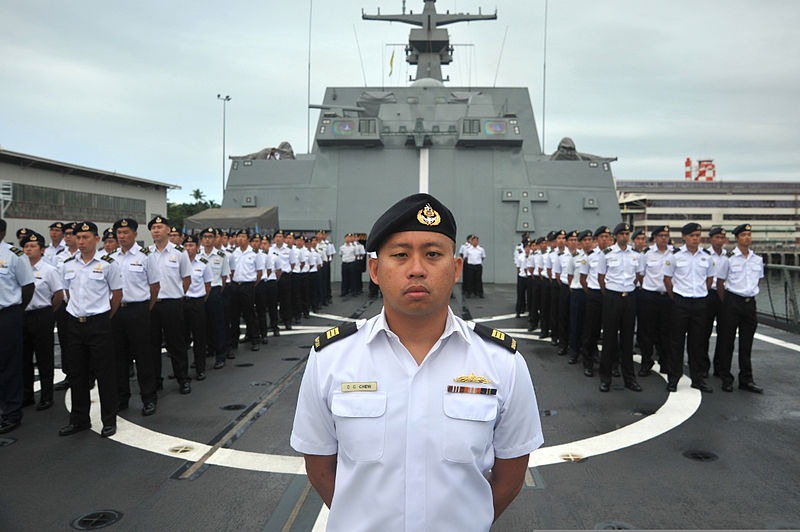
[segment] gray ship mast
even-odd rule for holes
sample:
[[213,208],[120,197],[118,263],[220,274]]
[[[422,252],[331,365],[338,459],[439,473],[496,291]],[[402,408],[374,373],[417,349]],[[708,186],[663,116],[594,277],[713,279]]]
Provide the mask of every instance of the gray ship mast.
[[479,14],[440,14],[436,12],[435,0],[425,0],[422,14],[406,13],[393,15],[381,15],[379,10],[377,15],[368,15],[362,11],[362,19],[405,23],[420,28],[415,28],[410,31],[409,42],[405,49],[407,62],[412,65],[417,65],[416,80],[428,78],[443,82],[441,66],[451,64],[453,48],[450,44],[449,32],[441,27],[452,23],[497,19],[497,14],[487,15]]

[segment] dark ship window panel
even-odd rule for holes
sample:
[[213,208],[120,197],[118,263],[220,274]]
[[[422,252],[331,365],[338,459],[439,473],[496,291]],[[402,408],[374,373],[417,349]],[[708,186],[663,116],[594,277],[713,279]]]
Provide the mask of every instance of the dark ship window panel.
[[584,203],[583,208],[586,209],[597,209],[598,205],[597,201],[595,197],[584,197]]
[[353,121],[347,120],[339,120],[333,122],[332,131],[334,135],[341,135],[348,136],[352,135],[355,131],[355,129]]
[[363,134],[374,135],[377,133],[377,127],[376,120],[372,119],[360,119],[359,122],[359,133]]
[[380,132],[385,131],[379,119],[375,118],[365,119],[346,119],[322,120],[330,123],[320,126],[316,141],[319,146],[340,146],[373,147],[383,146]]
[[414,96],[411,96],[407,98],[407,103],[410,104],[415,104],[419,103],[419,98]]
[[447,99],[446,97],[438,96],[440,97],[436,97],[434,101],[438,104],[443,104],[447,103]]
[[497,120],[493,120],[491,121],[486,121],[484,124],[484,131],[487,136],[495,136],[506,135],[508,129],[508,125],[505,121]]
[[238,161],[234,161],[232,164],[233,171],[234,170],[238,170]]
[[467,148],[482,146],[496,146],[517,147],[522,145],[522,138],[519,137],[519,127],[514,125],[513,134],[509,129],[509,121],[504,119],[479,119],[467,118],[461,120],[461,133],[456,142],[456,146]]

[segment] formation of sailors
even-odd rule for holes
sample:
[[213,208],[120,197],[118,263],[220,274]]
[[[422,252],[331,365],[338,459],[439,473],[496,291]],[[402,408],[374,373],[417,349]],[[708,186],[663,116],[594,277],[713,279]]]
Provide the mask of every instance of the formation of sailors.
[[[191,344],[195,381],[206,379],[206,357],[214,357],[213,369],[223,369],[227,359],[233,359],[239,342],[241,320],[246,324],[246,338],[254,352],[268,342],[268,332],[278,337],[281,325],[287,330],[331,302],[330,267],[335,251],[324,230],[310,235],[277,231],[271,238],[244,229],[227,233],[212,226],[190,236],[170,225],[166,217],[156,216],[146,225],[155,244],[145,248],[138,244],[138,221],[123,217],[101,234],[94,222],[54,223],[50,226],[51,244],[47,245],[43,236],[26,228],[17,231],[18,247],[0,243],[0,335],[5,339],[0,350],[0,388],[1,434],[15,429],[21,423],[22,407],[34,404],[34,358],[42,385],[37,410],[52,407],[54,390],[72,388],[72,406],[68,424],[58,431],[63,437],[90,428],[89,391],[97,382],[103,426],[100,436],[107,437],[116,433],[116,414],[129,408],[131,378],[134,364],[145,417],[156,413],[159,390],[163,390],[162,347],[166,347],[180,394],[192,393],[188,348]],[[54,324],[58,332],[64,381],[54,385]],[[0,221],[0,240],[5,237],[6,221]]]
[[[622,377],[624,387],[637,392],[643,390],[637,378],[650,376],[656,359],[667,378],[667,391],[674,392],[683,373],[684,356],[687,352],[691,386],[709,394],[714,390],[706,381],[710,371],[721,380],[721,389],[727,393],[733,390],[734,377],[731,371],[735,339],[738,331],[738,388],[757,393],[764,391],[754,381],[751,362],[752,342],[757,325],[755,297],[764,271],[763,259],[750,250],[752,239],[751,226],[743,223],[732,230],[737,245],[733,249],[725,250],[728,237],[724,228],[714,227],[707,233],[712,247],[700,247],[702,228],[698,223],[688,223],[681,228],[684,245],[674,246],[669,239],[670,229],[667,225],[653,230],[649,239],[642,230],[632,233],[629,224],[621,223],[612,229],[603,225],[594,230],[550,231],[547,236],[531,240],[525,235],[514,251],[514,260],[518,275],[516,309],[516,318],[529,311],[528,331],[539,329],[541,339],[550,338],[559,355],[568,355],[568,364],[582,363],[586,377],[592,377],[599,362],[600,392],[609,392],[613,377]],[[641,351],[641,363],[637,373],[633,363],[634,335]],[[708,353],[714,322],[717,326],[717,340],[712,363]],[[598,351],[598,342],[602,336],[602,351]]]

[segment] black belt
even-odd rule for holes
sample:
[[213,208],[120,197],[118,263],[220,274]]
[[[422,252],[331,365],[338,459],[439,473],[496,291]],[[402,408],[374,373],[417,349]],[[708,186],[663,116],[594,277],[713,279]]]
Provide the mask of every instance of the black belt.
[[22,306],[21,304],[17,304],[15,305],[11,305],[11,306],[0,309],[0,313],[7,311],[13,310],[17,310],[22,308]]
[[703,300],[707,298],[707,294],[706,296],[692,297],[683,296],[677,293],[674,293],[675,296],[680,298],[683,299],[691,301],[698,301]]
[[159,302],[178,301],[179,301],[183,299],[183,297],[179,297],[181,298],[160,298],[155,301]]
[[35,309],[29,309],[25,311],[27,315],[27,313],[33,313],[37,312],[48,311],[52,312],[53,310],[52,306],[45,306],[47,307],[43,307]]
[[184,299],[189,300],[201,300],[205,299],[205,296],[193,297],[188,296]]
[[127,302],[121,302],[120,304],[120,308],[124,308],[126,307],[138,305],[145,304],[149,303],[149,300],[143,300],[145,301]]
[[755,300],[755,297],[748,297],[742,296],[726,290],[726,295],[732,296],[744,302],[745,303],[749,303]]
[[622,297],[627,297],[627,296],[632,294],[633,292],[631,291],[627,291],[623,292],[611,290],[607,288],[605,293],[608,293]]
[[645,292],[649,294],[661,296],[666,296],[668,295],[667,292],[654,291],[643,289],[641,289]]
[[244,282],[240,282],[234,281],[233,284],[240,286],[246,286],[250,285],[255,284],[255,281]]
[[72,314],[67,313],[71,319],[80,323],[90,323],[96,321],[104,320],[108,320],[109,316],[109,311],[102,313],[90,316],[82,317],[77,317],[70,315]]

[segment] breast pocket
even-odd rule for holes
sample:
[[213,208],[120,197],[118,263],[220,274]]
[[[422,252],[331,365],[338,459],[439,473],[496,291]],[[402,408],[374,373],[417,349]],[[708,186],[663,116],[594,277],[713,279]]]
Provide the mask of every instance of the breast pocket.
[[384,451],[386,424],[386,406],[387,398],[385,392],[349,392],[333,394],[331,409],[334,418],[339,447],[349,459],[358,462],[373,462],[381,459]]
[[497,415],[497,401],[496,396],[488,396],[473,394],[458,394],[445,392],[443,398],[444,425],[443,429],[443,455],[446,460],[462,463],[470,463],[485,452],[491,444],[494,425]]

